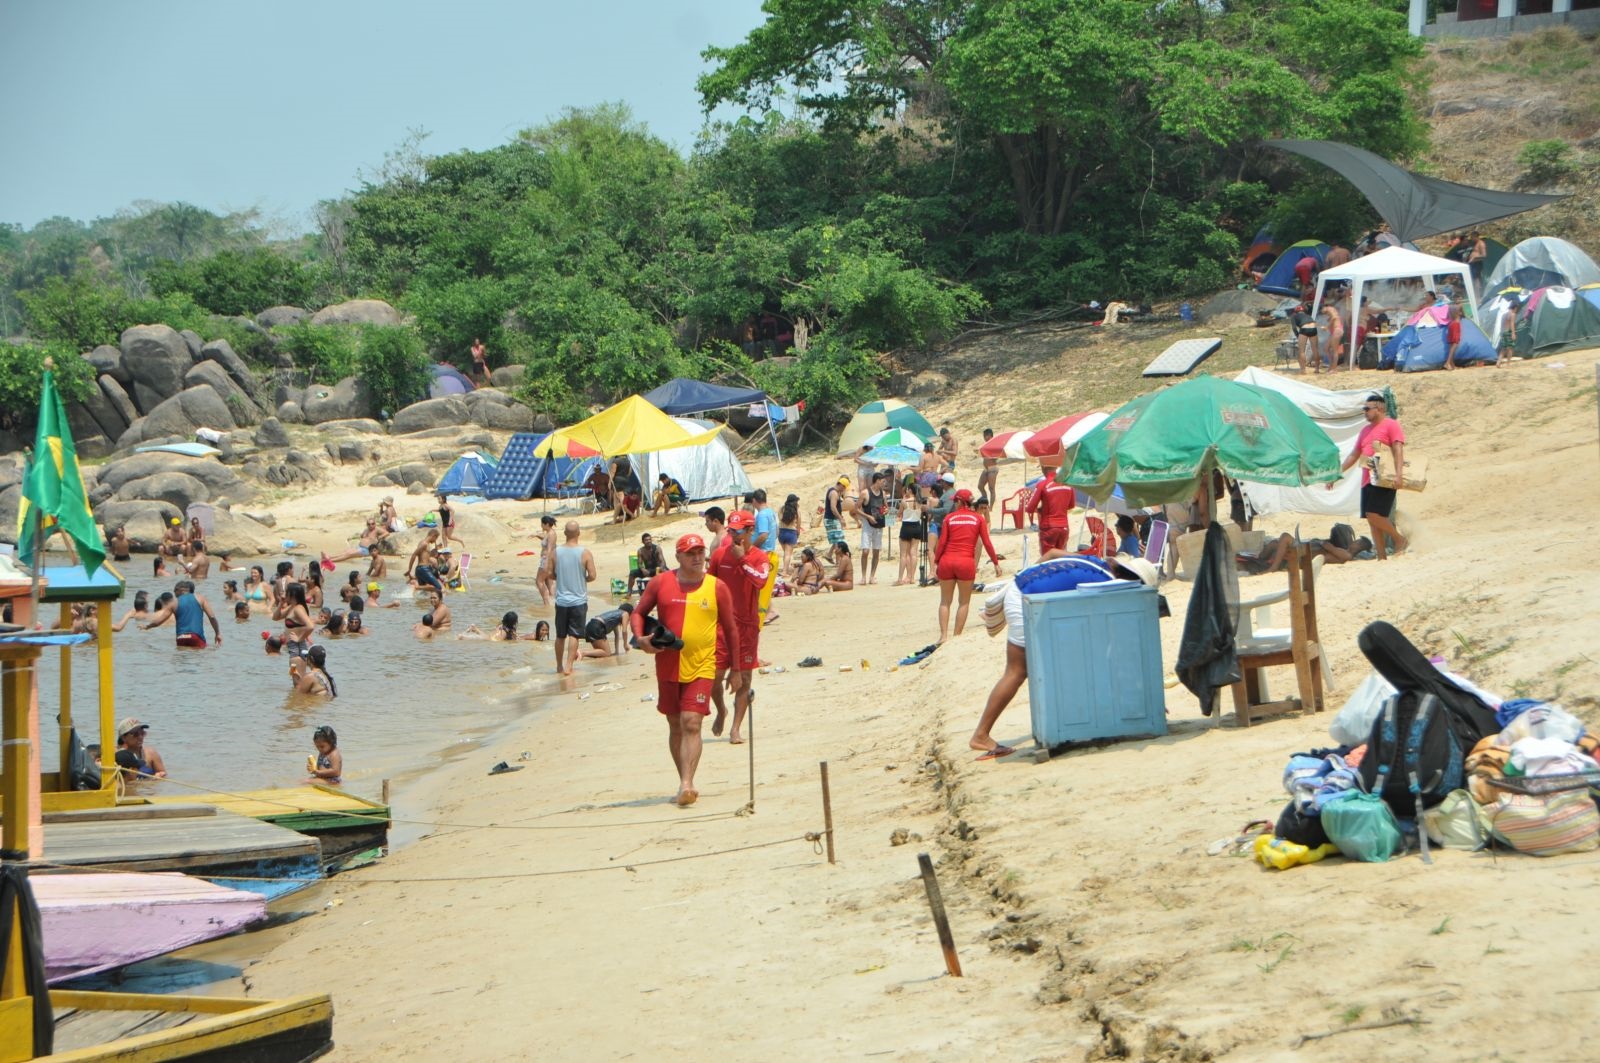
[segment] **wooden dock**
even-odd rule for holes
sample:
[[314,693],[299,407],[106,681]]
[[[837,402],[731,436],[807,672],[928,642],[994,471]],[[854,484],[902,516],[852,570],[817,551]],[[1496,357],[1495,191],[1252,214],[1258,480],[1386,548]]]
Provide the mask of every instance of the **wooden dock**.
[[203,798],[155,797],[145,798],[152,807],[204,804],[220,811],[260,820],[316,838],[321,844],[324,869],[331,873],[372,862],[386,853],[391,812],[388,806],[327,785],[308,784],[303,786],[255,790],[232,794],[209,795]]
[[114,871],[181,871],[274,898],[303,887],[305,882],[269,882],[252,880],[316,878],[321,874],[321,846],[317,840],[276,825],[211,807],[191,805],[140,805],[53,814],[45,825],[43,861],[47,863]]

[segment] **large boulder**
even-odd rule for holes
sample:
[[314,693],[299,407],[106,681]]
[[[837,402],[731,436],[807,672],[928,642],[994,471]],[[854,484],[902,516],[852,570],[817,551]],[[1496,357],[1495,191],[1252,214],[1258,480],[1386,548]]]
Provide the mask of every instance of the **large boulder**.
[[209,387],[222,399],[236,426],[244,426],[258,423],[263,415],[251,397],[231,376],[219,362],[207,360],[195,363],[185,375],[185,384],[190,387]]
[[471,419],[469,407],[460,396],[446,396],[440,398],[430,399],[407,406],[395,414],[391,422],[391,431],[395,433],[405,433],[465,424]]
[[358,434],[377,435],[386,435],[386,430],[382,424],[375,420],[368,418],[356,418],[323,422],[319,427],[325,432],[349,432]]
[[253,399],[257,388],[257,381],[244,360],[237,354],[226,340],[220,339],[206,344],[201,348],[199,357],[202,362],[214,362],[221,366],[241,391]]
[[354,377],[347,377],[331,387],[316,385],[307,388],[300,404],[307,424],[320,424],[329,421],[375,417],[379,411],[378,398],[364,380]]
[[83,401],[83,405],[98,425],[102,433],[110,440],[117,440],[131,423],[131,418],[124,417],[119,407],[111,402],[99,386],[91,388]]
[[135,325],[124,331],[120,339],[121,360],[133,382],[133,396],[140,410],[148,414],[163,401],[183,391],[183,376],[195,362],[183,337],[166,325]]
[[278,417],[268,417],[261,424],[255,434],[255,442],[258,447],[287,447],[291,445],[291,440]]
[[400,314],[389,304],[379,300],[359,299],[324,307],[311,316],[310,323],[315,325],[360,324],[391,326],[401,324]]
[[382,474],[390,485],[408,487],[416,482],[430,488],[437,483],[439,476],[430,465],[422,462],[410,462],[385,470]]
[[191,354],[192,358],[198,361],[205,342],[200,335],[193,330],[185,329],[179,332]]
[[309,310],[293,306],[281,305],[268,308],[257,314],[255,320],[258,325],[265,329],[271,329],[283,326],[297,324],[312,316]]
[[277,409],[277,419],[284,424],[305,424],[305,416],[299,402],[290,400],[280,404]]
[[212,499],[242,500],[253,495],[253,488],[233,469],[224,465],[213,457],[196,457],[166,452],[150,452],[122,457],[99,468],[98,482],[118,490],[131,481],[142,479],[166,472],[179,472],[198,480],[206,486]]
[[514,388],[522,382],[527,367],[521,363],[515,363],[495,368],[490,375],[491,382],[495,388]]
[[139,413],[131,398],[118,380],[109,375],[102,375],[97,382],[99,389],[108,402],[117,410],[119,416],[124,422],[124,430],[140,417]]
[[273,536],[268,526],[244,514],[236,514],[218,507],[212,514],[212,529],[206,539],[208,552],[214,555],[225,553],[232,555],[257,556],[278,552],[280,546],[280,540]]
[[339,465],[360,464],[381,460],[381,453],[373,443],[363,439],[347,438],[339,440],[330,440],[324,444],[324,448],[330,459]]
[[108,505],[109,513],[102,515],[105,526],[115,528],[119,523],[123,525],[132,552],[155,553],[172,518],[184,519],[184,513],[169,503],[158,500],[140,500],[135,502],[115,502]]
[[11,544],[16,542],[21,492],[21,484],[11,484],[0,490],[0,542]]
[[225,432],[237,426],[228,405],[218,393],[209,386],[199,385],[186,389],[157,405],[141,421],[140,439],[128,440],[133,426],[118,442],[119,448],[168,436],[192,439],[197,428],[205,427]]
[[489,428],[519,432],[533,431],[535,424],[535,414],[530,408],[518,404],[504,405],[489,403],[481,403],[473,412],[471,421]]
[[122,384],[130,384],[132,379],[123,362],[121,352],[117,347],[107,344],[102,344],[82,356],[95,368],[97,374],[110,376]]
[[116,491],[115,500],[120,501],[155,500],[164,501],[183,511],[192,503],[210,501],[211,493],[204,483],[194,477],[182,472],[169,471],[126,482]]
[[67,418],[74,439],[76,452],[82,457],[94,458],[103,457],[111,453],[114,447],[112,438],[108,437],[88,409],[82,403],[74,402],[66,405]]

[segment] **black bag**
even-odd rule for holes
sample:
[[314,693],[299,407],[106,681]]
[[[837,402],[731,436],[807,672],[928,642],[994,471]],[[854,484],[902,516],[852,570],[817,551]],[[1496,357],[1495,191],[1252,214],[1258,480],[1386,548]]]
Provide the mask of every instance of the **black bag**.
[[1383,621],[1376,621],[1366,627],[1358,637],[1358,646],[1376,671],[1400,692],[1431,693],[1440,699],[1459,748],[1469,751],[1484,737],[1501,731],[1493,709],[1474,694],[1445,678],[1419,650],[1391,625]]
[[1330,841],[1318,815],[1304,815],[1296,806],[1292,799],[1284,808],[1277,820],[1274,832],[1275,836],[1314,849]]
[[1373,370],[1377,369],[1381,358],[1381,354],[1378,342],[1375,337],[1368,337],[1364,341],[1357,354],[1357,368],[1364,370]]
[[1380,797],[1398,817],[1420,816],[1423,809],[1440,804],[1449,793],[1464,786],[1464,752],[1451,725],[1449,713],[1440,699],[1431,693],[1405,690],[1387,699],[1372,728],[1359,771],[1365,790]]

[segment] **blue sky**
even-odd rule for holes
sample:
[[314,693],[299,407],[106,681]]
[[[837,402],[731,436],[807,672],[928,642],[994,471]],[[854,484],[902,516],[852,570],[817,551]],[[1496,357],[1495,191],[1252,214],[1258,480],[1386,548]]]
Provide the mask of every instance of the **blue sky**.
[[184,201],[215,211],[256,208],[291,232],[307,226],[312,204],[354,188],[358,170],[374,170],[412,127],[430,132],[423,149],[435,154],[493,147],[571,107],[621,100],[657,135],[687,152],[703,121],[694,87],[704,46],[735,44],[763,20],[759,0],[601,0],[560,3],[506,0],[270,0],[0,0],[0,193],[0,220],[30,226],[53,214],[83,219],[109,215],[137,200]]

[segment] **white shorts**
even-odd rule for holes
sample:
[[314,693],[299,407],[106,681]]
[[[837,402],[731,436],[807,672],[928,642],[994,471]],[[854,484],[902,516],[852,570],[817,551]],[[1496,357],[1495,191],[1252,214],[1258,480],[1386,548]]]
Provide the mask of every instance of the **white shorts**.
[[1025,648],[1024,618],[1023,609],[1023,595],[1013,582],[1006,590],[1004,600],[1004,610],[1007,623],[1007,640],[1009,644]]
[[882,550],[884,529],[871,526],[870,524],[864,523],[861,528],[860,545],[860,550]]

